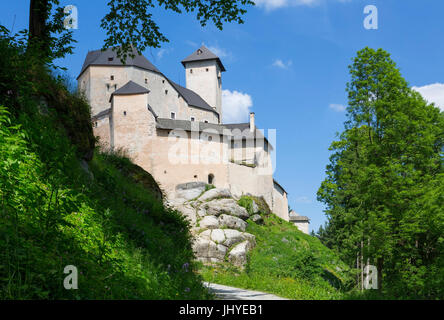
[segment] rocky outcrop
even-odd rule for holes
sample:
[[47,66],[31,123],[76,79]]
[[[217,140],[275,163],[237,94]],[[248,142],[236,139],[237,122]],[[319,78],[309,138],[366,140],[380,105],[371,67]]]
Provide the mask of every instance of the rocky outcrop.
[[252,249],[255,245],[255,236],[245,232],[248,225],[246,221],[249,217],[248,211],[239,205],[233,198],[229,190],[215,188],[205,192],[205,186],[198,183],[191,183],[181,185],[176,188],[176,195],[181,197],[168,202],[173,206],[187,218],[191,225],[191,231],[194,237],[193,246],[193,250],[197,259],[205,263],[229,262],[238,267],[243,267],[247,260],[248,251]]
[[230,199],[219,199],[213,200],[204,204],[204,208],[208,214],[218,216],[222,214],[226,214],[238,217],[245,220],[249,218],[249,215],[246,209],[238,205],[234,199],[228,198]]
[[188,200],[190,200],[194,199],[198,197],[204,192],[206,188],[206,184],[203,182],[188,182],[190,183],[181,184],[176,186],[176,198]]
[[236,245],[229,253],[228,257],[228,261],[237,266],[244,266],[247,261],[247,254],[248,252],[251,248],[251,243],[247,240]]
[[203,202],[204,201],[209,201],[214,199],[223,198],[230,198],[231,196],[231,194],[229,190],[227,189],[223,189],[215,188],[206,192],[199,197],[198,200]]

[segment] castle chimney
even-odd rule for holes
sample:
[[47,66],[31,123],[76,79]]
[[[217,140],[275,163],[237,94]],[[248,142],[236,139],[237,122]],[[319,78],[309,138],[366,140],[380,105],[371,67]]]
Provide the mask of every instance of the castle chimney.
[[255,132],[255,114],[254,112],[250,112],[250,132]]

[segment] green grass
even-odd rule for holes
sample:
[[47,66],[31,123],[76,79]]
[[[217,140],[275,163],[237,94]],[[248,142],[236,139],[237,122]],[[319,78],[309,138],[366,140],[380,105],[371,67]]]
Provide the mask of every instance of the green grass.
[[[119,154],[107,154],[90,148],[90,130],[83,132],[82,128],[91,126],[88,111],[82,99],[69,92],[61,81],[53,78],[43,67],[28,66],[29,60],[20,49],[0,39],[0,64],[2,71],[0,78],[0,299],[206,299],[212,297],[204,287],[194,265],[188,224],[180,214],[163,206],[160,191],[152,176]],[[75,265],[79,271],[78,290],[66,290],[63,285],[66,265]],[[81,166],[79,157],[95,151],[87,173]],[[42,87],[51,88],[51,96],[56,98],[49,99]],[[42,96],[50,103],[42,108]],[[70,101],[67,108],[62,101]],[[34,81],[21,81],[27,77]]]
[[[243,271],[227,264],[219,264],[211,266],[200,265],[200,272],[206,281],[248,289],[263,291],[292,299],[343,299],[343,293],[349,282],[349,271],[346,265],[330,250],[321,244],[317,238],[304,234],[293,225],[272,214],[263,215],[265,225],[260,225],[250,222],[246,231],[255,235],[257,246],[250,252],[247,265]],[[241,199],[240,204],[248,206],[248,199]]]

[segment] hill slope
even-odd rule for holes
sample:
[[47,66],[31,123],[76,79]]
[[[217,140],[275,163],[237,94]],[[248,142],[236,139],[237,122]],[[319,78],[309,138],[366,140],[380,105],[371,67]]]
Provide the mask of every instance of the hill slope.
[[[242,271],[227,264],[219,264],[212,266],[200,266],[201,273],[206,281],[248,289],[259,290],[292,299],[342,299],[342,289],[348,285],[349,277],[348,267],[329,249],[322,245],[319,239],[302,233],[298,228],[263,209],[261,214],[264,220],[264,225],[257,224],[249,220],[249,225],[246,231],[256,236],[256,247],[251,251],[246,268]],[[238,203],[248,208],[250,199],[244,197]]]
[[[1,39],[0,44],[0,65],[2,72],[0,76],[0,299],[202,299],[210,297],[202,285],[201,278],[194,272],[193,257],[187,223],[178,212],[165,208],[160,199],[159,189],[151,176],[125,158],[114,154],[106,154],[94,149],[88,106],[80,96],[70,93],[60,79],[56,79],[26,55],[23,48],[12,43],[11,39]],[[64,269],[68,264],[78,268],[78,290],[66,290],[63,285],[65,276]]]

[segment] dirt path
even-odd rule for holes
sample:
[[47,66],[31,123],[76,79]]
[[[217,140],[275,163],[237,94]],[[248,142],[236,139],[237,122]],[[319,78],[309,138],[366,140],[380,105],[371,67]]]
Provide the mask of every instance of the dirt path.
[[287,299],[271,294],[266,293],[262,292],[243,289],[205,282],[204,285],[208,287],[212,293],[213,292],[216,295],[218,299],[223,300],[287,300]]

